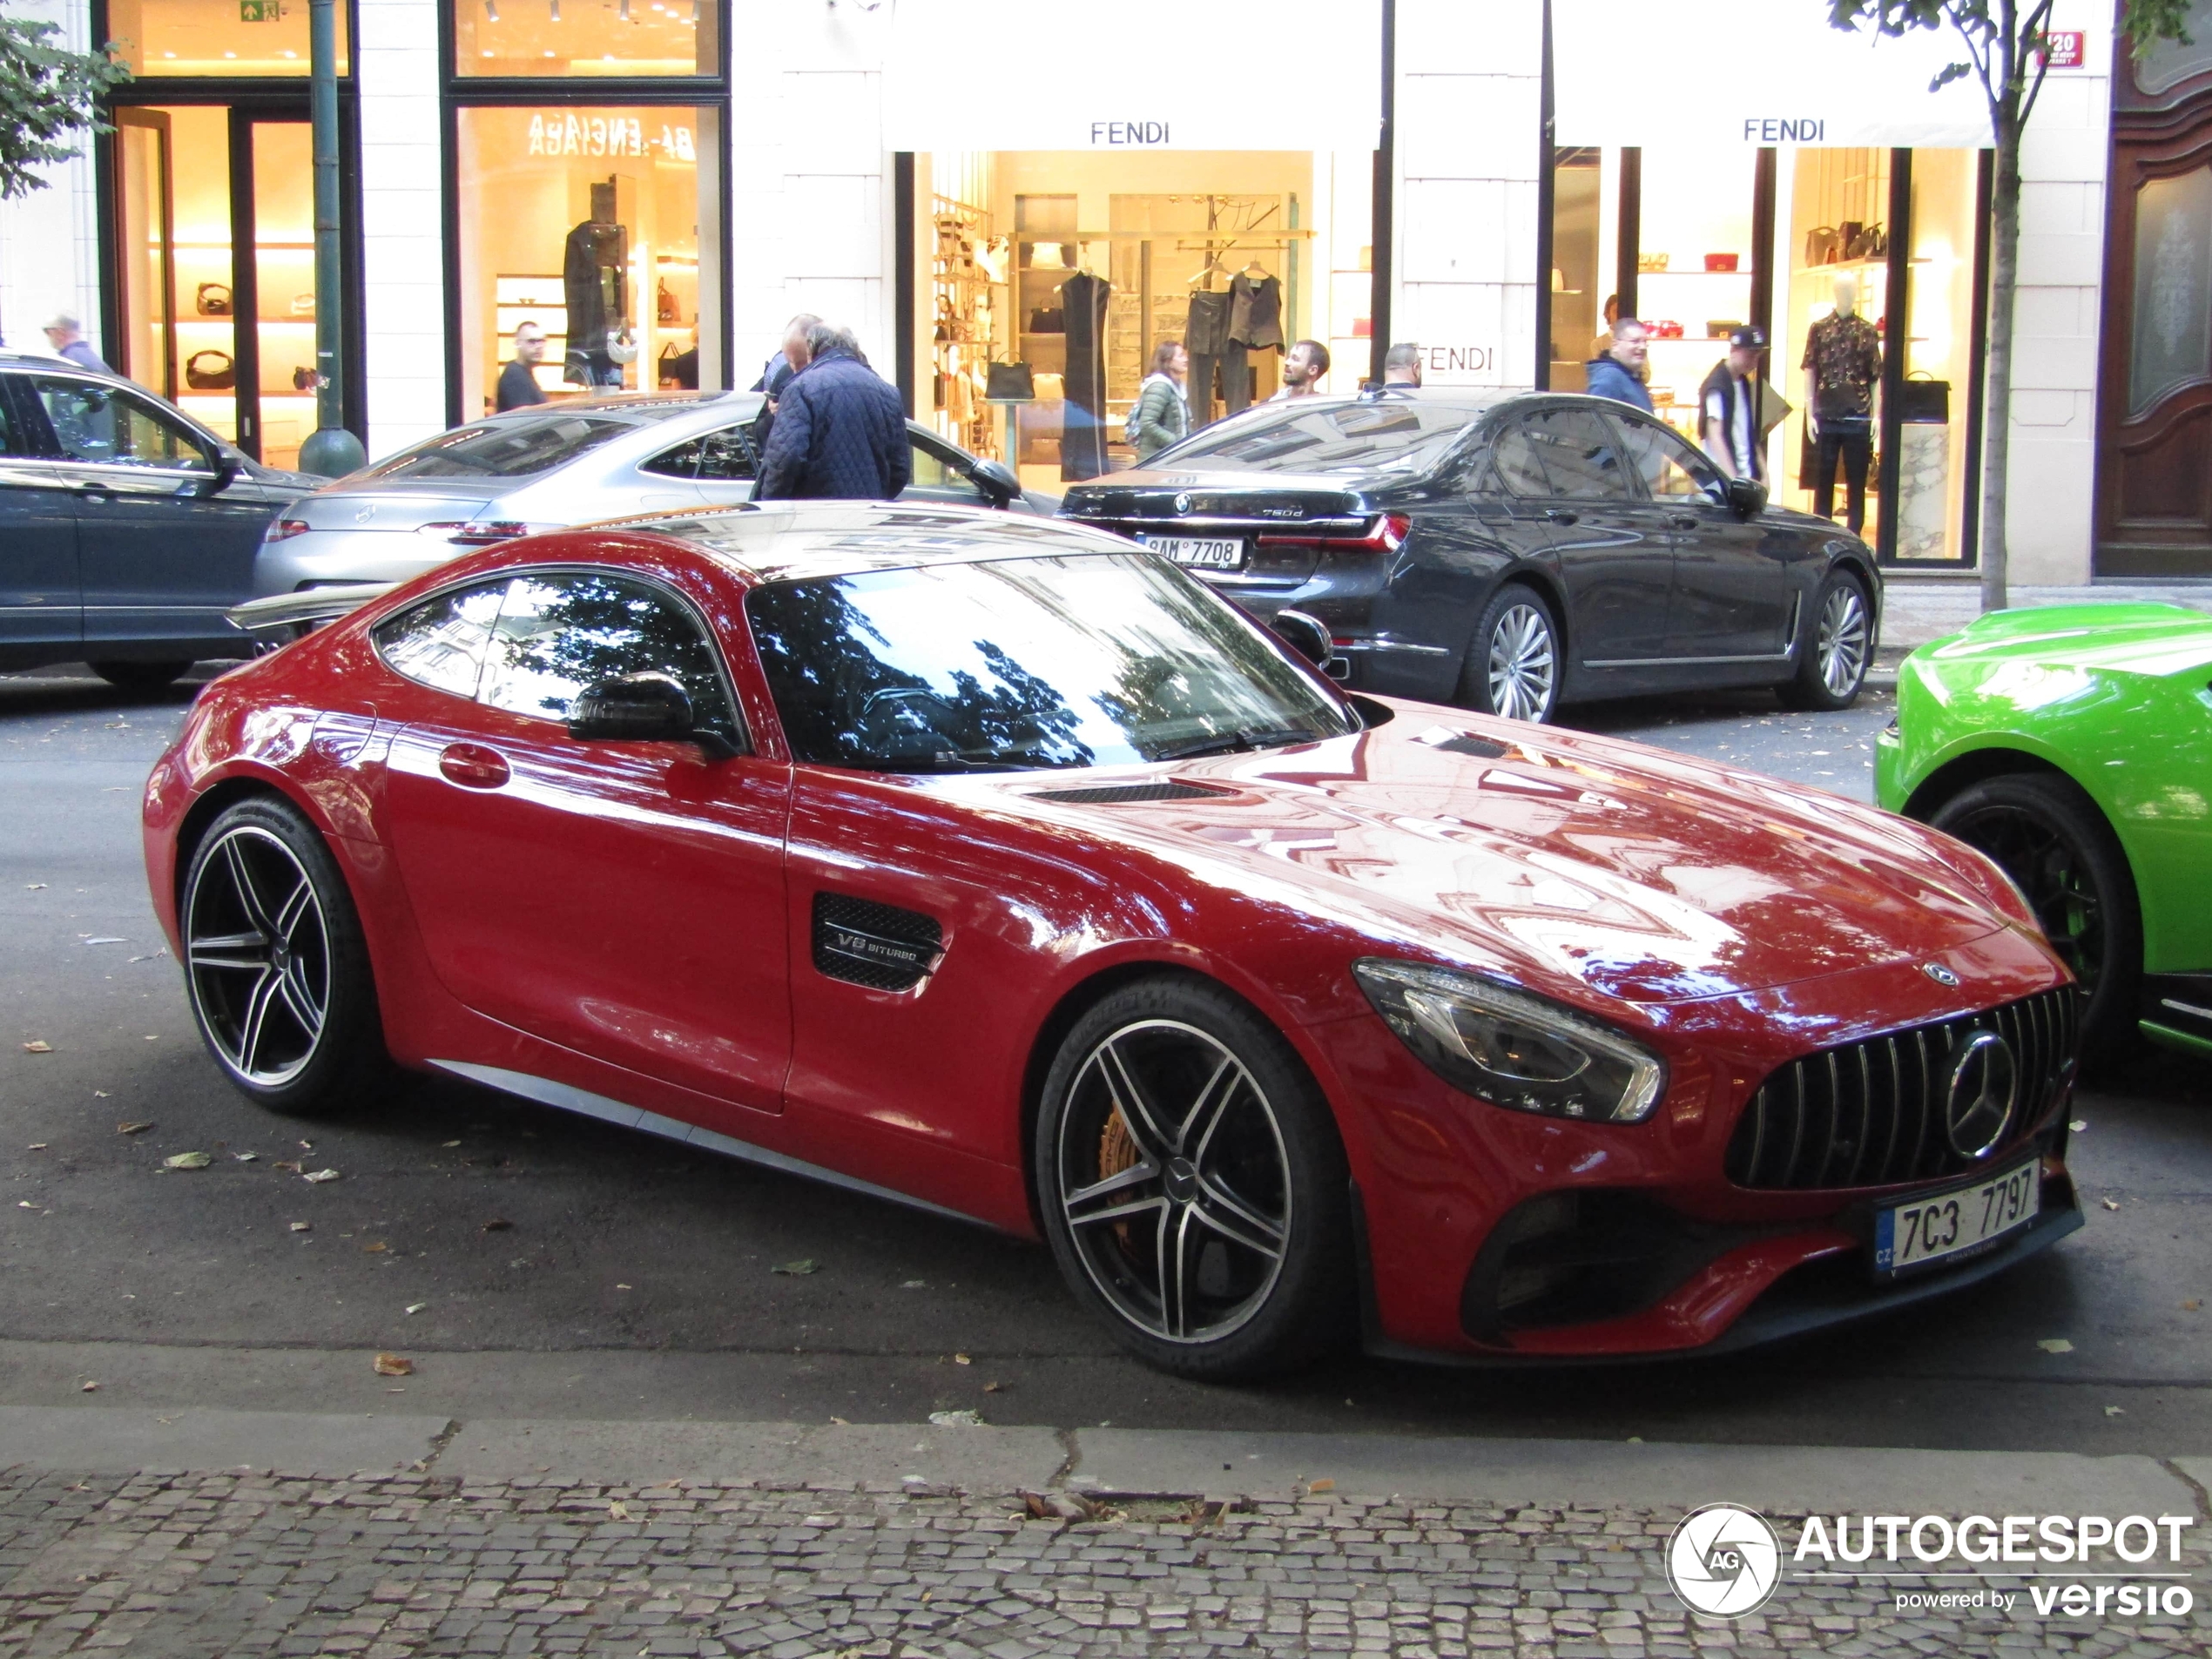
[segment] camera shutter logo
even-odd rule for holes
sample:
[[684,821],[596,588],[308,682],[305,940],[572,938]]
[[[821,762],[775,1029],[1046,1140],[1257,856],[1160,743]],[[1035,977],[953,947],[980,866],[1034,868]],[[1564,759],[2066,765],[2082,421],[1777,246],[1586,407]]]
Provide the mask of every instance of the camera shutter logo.
[[1946,1134],[1954,1151],[1971,1162],[1986,1157],[2000,1143],[2011,1124],[2019,1091],[2018,1064],[2009,1043],[1994,1031],[1973,1031],[1952,1054],[1945,1104]]
[[1681,1521],[1669,1541],[1666,1562],[1669,1583],[1680,1601],[1692,1612],[1731,1620],[1752,1613],[1765,1603],[1779,1583],[1783,1546],[1772,1526],[1759,1513],[1729,1503],[1715,1503],[1696,1510]]

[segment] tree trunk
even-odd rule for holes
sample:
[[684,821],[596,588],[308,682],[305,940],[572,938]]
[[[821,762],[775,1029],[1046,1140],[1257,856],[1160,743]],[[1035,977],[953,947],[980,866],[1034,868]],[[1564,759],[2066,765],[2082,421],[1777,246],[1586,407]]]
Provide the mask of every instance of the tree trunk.
[[1998,113],[1992,212],[1992,251],[1986,375],[1986,425],[1979,540],[1980,595],[1983,611],[2000,610],[2007,606],[2006,488],[2008,476],[2013,328],[2020,200],[2020,124],[2016,113],[2008,110]]

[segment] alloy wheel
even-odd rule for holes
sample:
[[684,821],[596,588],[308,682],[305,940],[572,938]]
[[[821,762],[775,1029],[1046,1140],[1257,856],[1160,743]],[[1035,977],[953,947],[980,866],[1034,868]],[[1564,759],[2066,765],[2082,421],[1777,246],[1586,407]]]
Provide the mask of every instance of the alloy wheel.
[[1556,653],[1548,617],[1534,604],[1516,603],[1502,610],[1491,631],[1487,651],[1487,672],[1490,706],[1494,713],[1505,718],[1532,721],[1541,719],[1550,705],[1557,670]]
[[2074,841],[2034,813],[2010,805],[1989,805],[1944,826],[1948,832],[1985,853],[2009,875],[2033,910],[2045,935],[2074,974],[2085,998],[2094,995],[2106,956],[2104,900],[2094,872]]
[[1195,1026],[1170,1020],[1145,1020],[1123,1026],[1102,1041],[1078,1068],[1060,1122],[1056,1153],[1059,1198],[1075,1251],[1093,1284],[1121,1317],[1153,1337],[1178,1344],[1211,1343],[1243,1326],[1264,1305],[1282,1271],[1293,1221],[1289,1160],[1273,1107],[1244,1064],[1223,1042]]
[[1856,584],[1844,580],[1829,595],[1822,610],[1817,642],[1817,659],[1824,684],[1831,696],[1841,698],[1850,693],[1864,674],[1867,658],[1868,626],[1866,606]]
[[196,1008],[219,1057],[240,1079],[262,1087],[279,1087],[298,1076],[314,1058],[326,1024],[331,994],[331,955],[328,927],[313,882],[296,854],[276,835],[254,825],[240,825],[227,831],[198,863],[185,908],[187,974]]

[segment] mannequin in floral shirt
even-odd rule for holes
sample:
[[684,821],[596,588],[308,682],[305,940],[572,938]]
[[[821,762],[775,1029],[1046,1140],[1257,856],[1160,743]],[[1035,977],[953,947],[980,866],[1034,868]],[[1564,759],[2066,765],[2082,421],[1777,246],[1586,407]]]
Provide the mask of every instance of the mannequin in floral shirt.
[[1808,377],[1808,399],[1817,442],[1814,512],[1833,518],[1835,470],[1840,457],[1846,475],[1846,526],[1856,535],[1863,529],[1865,487],[1871,454],[1873,394],[1883,370],[1880,332],[1857,312],[1858,293],[1856,276],[1845,272],[1835,279],[1835,311],[1810,329],[1802,366]]

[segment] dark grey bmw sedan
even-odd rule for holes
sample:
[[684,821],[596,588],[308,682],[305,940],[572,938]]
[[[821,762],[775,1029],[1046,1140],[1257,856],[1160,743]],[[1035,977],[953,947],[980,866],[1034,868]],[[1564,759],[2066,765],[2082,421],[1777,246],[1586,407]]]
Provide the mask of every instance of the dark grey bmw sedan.
[[1070,488],[1062,514],[1125,534],[1192,571],[1264,622],[1289,609],[1319,620],[1357,687],[1542,722],[1564,703],[1691,688],[1772,685],[1792,707],[1834,710],[1856,700],[1877,638],[1881,590],[1874,554],[1834,522],[1771,505],[1759,483],[1724,478],[1708,456],[1661,421],[1615,403],[1580,395],[1393,390],[1260,404],[1153,455],[1143,468]]

